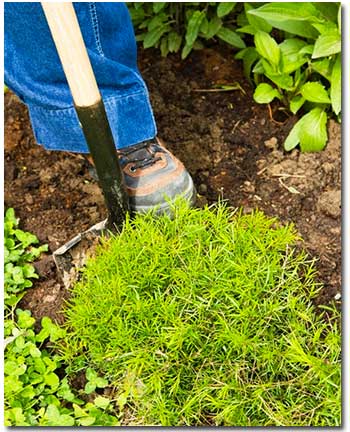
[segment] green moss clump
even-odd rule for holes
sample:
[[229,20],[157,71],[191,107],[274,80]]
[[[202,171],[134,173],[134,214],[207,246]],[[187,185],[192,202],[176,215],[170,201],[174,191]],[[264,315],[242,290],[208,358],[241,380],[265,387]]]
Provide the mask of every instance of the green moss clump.
[[125,424],[153,425],[298,426],[336,426],[340,424],[340,343],[339,317],[334,309],[333,319],[327,320],[315,311],[312,300],[320,289],[314,278],[314,268],[305,253],[295,252],[296,233],[292,225],[284,226],[258,212],[248,215],[233,212],[222,204],[205,209],[189,209],[183,204],[177,203],[174,218],[165,217],[155,218],[150,214],[127,221],[121,234],[104,241],[84,271],[82,280],[74,288],[72,297],[66,309],[68,336],[61,348],[64,359],[70,363],[72,371],[90,366],[101,372],[115,387],[115,393]]

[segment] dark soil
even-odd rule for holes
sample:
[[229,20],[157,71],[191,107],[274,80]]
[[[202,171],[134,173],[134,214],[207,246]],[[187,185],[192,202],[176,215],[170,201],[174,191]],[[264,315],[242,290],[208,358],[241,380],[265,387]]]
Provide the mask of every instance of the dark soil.
[[[160,136],[166,141],[169,148],[183,161],[193,177],[200,195],[198,203],[215,202],[222,195],[232,206],[243,207],[245,213],[257,208],[284,221],[293,221],[304,240],[303,247],[318,260],[319,280],[325,285],[316,303],[325,304],[338,299],[341,287],[341,127],[333,121],[329,122],[329,142],[325,151],[313,154],[302,154],[297,150],[287,154],[283,150],[283,141],[297,118],[286,116],[276,105],[270,112],[266,106],[255,104],[252,99],[252,89],[242,74],[241,65],[234,60],[231,51],[208,49],[196,52],[183,63],[176,55],[164,59],[151,50],[140,52],[140,68],[148,85]],[[27,110],[12,93],[5,96],[5,207],[14,207],[23,229],[35,233],[42,243],[48,243],[51,252],[78,233],[106,217],[101,191],[89,173],[87,163],[78,155],[62,152],[48,152],[35,143],[28,118]],[[52,258],[49,254],[35,265],[41,277],[28,292],[22,302],[22,307],[30,308],[37,319],[47,315],[61,322],[60,308],[67,293],[57,274]],[[209,92],[219,84],[233,84],[238,82],[243,89],[229,92]]]

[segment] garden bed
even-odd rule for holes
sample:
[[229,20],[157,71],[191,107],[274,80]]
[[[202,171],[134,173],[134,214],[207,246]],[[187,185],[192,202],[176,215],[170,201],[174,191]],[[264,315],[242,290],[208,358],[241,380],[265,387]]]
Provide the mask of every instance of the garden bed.
[[[140,68],[148,85],[160,136],[166,141],[170,150],[180,157],[193,176],[200,198],[198,203],[213,202],[221,195],[234,207],[242,207],[246,213],[257,207],[270,216],[277,216],[283,221],[293,221],[304,240],[304,246],[310,254],[318,259],[319,280],[325,285],[317,301],[325,305],[339,296],[341,280],[341,215],[340,202],[341,180],[341,127],[333,122],[329,122],[329,142],[325,152],[303,155],[296,150],[289,154],[284,153],[282,143],[297,118],[280,116],[276,105],[272,107],[272,115],[266,107],[253,103],[251,86],[242,75],[240,63],[234,60],[230,49],[196,51],[184,62],[177,55],[164,59],[153,50],[140,51]],[[100,189],[90,175],[85,161],[78,155],[61,152],[48,152],[34,142],[26,109],[12,93],[5,96],[5,207],[14,207],[23,229],[35,233],[43,244],[48,242],[50,253],[78,233],[106,217]],[[66,294],[49,254],[36,264],[40,277],[22,301],[22,306],[30,309],[36,318],[48,316],[61,321],[60,309]],[[221,92],[204,91],[218,84],[231,84],[237,81],[245,91]]]

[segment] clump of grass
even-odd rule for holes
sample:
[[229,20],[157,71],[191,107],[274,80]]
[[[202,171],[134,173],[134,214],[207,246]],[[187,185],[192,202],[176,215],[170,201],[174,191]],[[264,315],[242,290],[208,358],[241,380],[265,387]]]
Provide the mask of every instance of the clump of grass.
[[72,298],[66,308],[68,335],[65,345],[61,347],[63,357],[71,363],[71,371],[89,367],[99,370],[115,387],[115,395],[121,411],[127,412],[128,424],[174,426],[179,425],[274,426],[335,426],[340,424],[340,332],[335,309],[332,320],[324,320],[311,303],[319,288],[314,279],[314,267],[305,254],[293,250],[297,237],[293,226],[283,226],[259,212],[248,215],[233,212],[222,204],[210,208],[190,209],[180,203],[175,209],[175,217],[153,218],[151,214],[127,221],[121,234],[104,241],[84,271],[83,280],[74,287]]

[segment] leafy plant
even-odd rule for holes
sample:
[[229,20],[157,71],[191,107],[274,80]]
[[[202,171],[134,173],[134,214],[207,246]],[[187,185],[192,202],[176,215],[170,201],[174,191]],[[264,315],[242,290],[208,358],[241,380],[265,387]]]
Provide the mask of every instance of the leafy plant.
[[90,260],[66,308],[67,336],[61,347],[62,358],[69,364],[70,370],[82,370],[90,365],[116,387],[116,400],[122,415],[122,424],[175,426],[180,425],[269,426],[336,426],[340,424],[340,344],[339,316],[335,309],[333,317],[327,320],[317,313],[312,302],[320,287],[315,281],[313,266],[304,253],[295,251],[297,236],[292,225],[284,226],[258,212],[248,215],[233,212],[222,204],[202,209],[188,209],[184,203],[177,203],[173,210],[173,217],[166,216],[155,218],[150,214],[126,221],[123,231],[119,235],[103,241],[95,258]]
[[143,42],[144,48],[159,47],[163,56],[180,51],[183,59],[195,48],[200,48],[204,45],[200,42],[215,37],[224,41],[235,48],[245,48],[245,43],[236,31],[230,16],[236,5],[236,2],[211,2],[207,3],[203,2],[189,2],[183,3],[161,2],[146,3],[140,2],[128,3],[132,20],[137,31],[136,39]]
[[[94,397],[94,403],[86,403],[78,397],[69,385],[68,377],[60,378],[63,368],[62,362],[49,345],[64,339],[66,334],[64,330],[52,322],[50,318],[44,316],[41,321],[41,329],[38,333],[34,331],[35,320],[31,315],[30,311],[20,309],[16,307],[28,287],[33,286],[30,279],[38,277],[30,263],[40,255],[42,251],[47,251],[47,246],[33,247],[39,242],[34,235],[18,229],[18,220],[15,216],[13,209],[8,209],[5,216],[4,231],[5,255],[5,280],[4,363],[5,426],[58,426],[119,425],[119,419],[111,414],[114,410],[114,406],[111,400],[100,396]],[[93,382],[101,388],[101,379],[97,378]],[[103,387],[108,384],[104,379]],[[87,372],[93,374],[92,369]]]
[[95,391],[96,388],[104,388],[108,385],[108,381],[107,380],[103,378],[98,376],[96,372],[91,368],[87,368],[86,373],[87,382],[85,386],[85,391],[88,395],[89,394]]
[[[323,149],[327,141],[326,117],[333,112],[339,119],[341,108],[341,5],[337,3],[285,3],[271,2],[255,8],[249,3],[245,3],[245,13],[238,19],[243,26],[236,31],[254,35],[254,47],[248,47],[237,53],[236,58],[243,60],[246,76],[253,74],[257,86],[254,93],[254,100],[259,103],[270,103],[276,98],[282,101],[287,108],[294,114],[303,108],[306,113],[294,126],[284,144],[285,150],[291,150],[299,144],[302,151],[318,151]],[[268,82],[261,82],[267,78]],[[276,39],[282,40],[279,44]]]
[[35,235],[23,231],[18,228],[18,219],[15,218],[14,210],[11,208],[6,211],[4,223],[4,272],[5,294],[5,305],[10,306],[15,306],[24,294],[24,290],[32,286],[32,281],[29,279],[38,278],[33,266],[30,263],[40,256],[42,252],[47,251],[47,245],[36,247],[32,245],[38,244],[38,240]]
[[4,366],[5,412],[5,426],[62,426],[119,425],[119,420],[107,412],[114,407],[110,400],[101,396],[96,397],[94,403],[86,403],[76,395],[69,385],[67,376],[61,379],[59,375],[62,370],[62,364],[57,354],[53,354],[52,350],[43,347],[49,342],[55,342],[65,336],[64,330],[53,323],[47,316],[41,320],[42,329],[37,335],[34,330],[35,319],[31,316],[30,312],[16,309],[17,323],[8,319],[5,323],[5,345],[6,345]]

